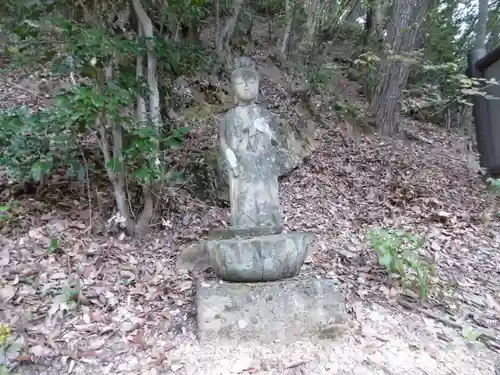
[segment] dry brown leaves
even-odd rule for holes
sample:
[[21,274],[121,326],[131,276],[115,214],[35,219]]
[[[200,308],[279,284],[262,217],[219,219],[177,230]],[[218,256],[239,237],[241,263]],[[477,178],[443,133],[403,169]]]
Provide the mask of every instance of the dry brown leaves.
[[[41,365],[50,363],[52,373],[62,373],[83,364],[104,374],[126,372],[181,371],[182,365],[169,360],[169,353],[179,340],[193,336],[194,312],[194,284],[202,275],[179,274],[174,271],[176,253],[181,244],[198,240],[212,227],[227,225],[228,211],[200,201],[181,188],[171,188],[165,196],[165,213],[154,235],[136,241],[122,237],[92,237],[87,214],[78,214],[88,209],[85,191],[73,192],[65,205],[53,206],[30,198],[22,202],[22,229],[2,233],[0,253],[0,321],[13,326],[16,337],[23,346],[19,358],[11,360],[10,365],[31,371],[25,362]],[[425,137],[433,140],[432,145],[368,136],[349,144],[334,127],[319,132],[320,147],[303,167],[282,179],[281,198],[286,229],[311,231],[317,233],[316,252],[303,271],[338,278],[351,298],[393,301],[400,290],[377,264],[365,236],[373,228],[404,228],[428,238],[423,254],[437,263],[441,301],[448,313],[459,316],[474,325],[497,329],[500,311],[498,275],[500,257],[499,252],[498,222],[485,223],[480,220],[487,206],[487,192],[479,176],[471,172],[457,145],[463,142],[457,135],[424,129]],[[299,115],[290,110],[284,91],[264,80],[263,91],[270,108],[293,121]],[[210,148],[214,141],[212,133],[204,140]],[[107,215],[98,207],[92,207],[94,214]],[[18,100],[24,101],[22,90],[17,90]],[[290,373],[300,373],[298,364]],[[247,373],[254,371],[252,366],[246,366]]]

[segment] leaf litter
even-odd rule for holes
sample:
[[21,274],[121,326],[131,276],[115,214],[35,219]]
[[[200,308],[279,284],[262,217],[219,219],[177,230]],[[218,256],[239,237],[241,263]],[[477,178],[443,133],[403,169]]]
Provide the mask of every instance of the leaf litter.
[[[255,344],[233,346],[203,344],[196,342],[194,296],[196,284],[212,276],[208,273],[175,271],[175,262],[179,247],[202,239],[210,228],[227,225],[229,214],[227,209],[201,202],[184,189],[172,188],[168,192],[169,207],[174,207],[163,219],[163,228],[143,239],[131,240],[122,236],[92,235],[88,227],[89,214],[80,214],[91,209],[95,219],[107,216],[102,207],[88,207],[88,198],[81,190],[62,185],[38,201],[28,196],[21,199],[18,221],[2,229],[0,240],[0,322],[10,326],[21,351],[12,358],[0,358],[9,367],[22,374],[229,374],[401,374],[491,374],[498,356],[500,331],[499,224],[488,212],[491,199],[481,178],[470,166],[471,156],[463,153],[464,138],[430,126],[406,120],[413,133],[420,133],[432,143],[366,136],[346,141],[346,134],[334,126],[318,128],[318,146],[305,165],[283,178],[281,184],[281,202],[286,230],[304,230],[316,233],[317,239],[302,272],[337,279],[346,297],[351,317],[347,333],[332,340],[260,346]],[[427,238],[421,255],[437,263],[437,278],[428,301],[420,303],[380,267],[366,235],[375,228],[402,228]],[[264,79],[263,89],[266,103],[274,102],[273,110],[292,118],[301,116],[291,110],[282,90]],[[2,103],[17,95],[18,101],[29,102],[30,93],[9,85],[4,88]],[[217,143],[208,125],[205,139],[212,147]]]

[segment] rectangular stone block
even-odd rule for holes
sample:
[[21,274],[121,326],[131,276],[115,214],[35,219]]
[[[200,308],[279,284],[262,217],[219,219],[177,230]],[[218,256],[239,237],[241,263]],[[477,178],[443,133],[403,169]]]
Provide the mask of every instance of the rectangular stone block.
[[254,341],[262,343],[269,343],[274,341],[291,342],[306,338],[332,339],[341,334],[345,327],[347,316],[344,299],[340,292],[337,283],[333,280],[301,277],[281,281],[254,283],[211,282],[198,285],[197,294],[197,327],[199,340],[215,342],[235,342]]

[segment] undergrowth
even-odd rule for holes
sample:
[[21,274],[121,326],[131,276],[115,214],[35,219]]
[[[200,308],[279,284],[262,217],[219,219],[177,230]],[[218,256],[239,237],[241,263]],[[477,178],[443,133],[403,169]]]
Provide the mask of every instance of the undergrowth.
[[413,291],[418,290],[421,298],[424,299],[429,295],[429,290],[431,279],[435,274],[435,265],[426,261],[419,256],[418,251],[424,244],[424,238],[412,234],[403,230],[397,229],[387,230],[379,229],[372,232],[370,236],[370,241],[372,246],[377,253],[379,258],[379,264],[385,267],[387,271],[390,275],[395,275],[401,279],[402,286]]

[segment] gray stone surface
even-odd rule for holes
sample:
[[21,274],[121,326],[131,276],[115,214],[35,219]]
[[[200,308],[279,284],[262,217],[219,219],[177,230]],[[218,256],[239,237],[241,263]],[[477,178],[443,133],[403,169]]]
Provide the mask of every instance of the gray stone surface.
[[[272,112],[261,106],[256,104],[252,105],[254,113],[258,117],[267,119],[270,128],[276,136],[277,143],[276,148],[275,158],[276,169],[279,176],[284,175],[301,165],[305,157],[309,156],[315,147],[313,138],[307,131],[298,129],[293,125],[285,120],[280,120],[277,115],[273,114]],[[224,158],[219,158],[219,168],[222,180],[221,183],[228,184],[229,181],[227,164],[224,162]],[[221,121],[225,121],[233,115],[228,112]]]
[[307,254],[307,248],[314,238],[312,233],[293,232],[272,235],[268,235],[245,238],[237,238],[217,240],[210,240],[206,242],[206,247],[212,267],[217,276],[224,280],[240,282],[269,281],[293,277],[298,275]]
[[240,228],[249,227],[275,227],[281,224],[278,190],[278,172],[275,161],[277,141],[275,133],[271,130],[270,123],[271,119],[264,115],[259,106],[254,103],[259,91],[259,77],[255,69],[251,67],[243,67],[234,70],[231,79],[235,97],[236,107],[227,112],[220,124],[220,144],[224,162],[227,166],[229,181],[229,190],[231,209],[231,226]]
[[278,234],[282,232],[282,226],[278,226],[276,227],[257,227],[237,228],[233,227],[225,228],[219,228],[210,230],[208,235],[210,240],[223,239],[245,238],[259,236]]
[[182,246],[179,250],[176,260],[176,268],[179,272],[181,270],[190,271],[204,271],[210,268],[210,258],[206,250],[205,241],[199,241]]
[[220,342],[238,342],[253,341],[263,343],[269,343],[276,340],[287,343],[306,338],[334,339],[343,333],[347,319],[344,299],[333,280],[302,277],[285,281],[262,283],[217,283],[199,284],[197,291],[197,327],[198,337],[201,341]]
[[[259,89],[259,74],[252,60],[247,57],[236,57],[233,64],[235,69],[231,78],[236,106],[224,115],[220,122],[220,137],[222,152],[217,159],[218,170],[217,182],[219,198],[225,200],[230,200],[230,184],[232,167],[228,163],[225,149],[230,148],[235,152],[236,159],[240,159],[235,148],[240,145],[239,151],[249,150],[248,146],[251,146],[250,154],[244,152],[247,157],[253,152],[257,162],[265,162],[267,167],[251,164],[254,169],[263,171],[261,178],[265,178],[266,174],[270,173],[267,161],[273,159],[273,168],[272,173],[280,176],[286,174],[300,165],[305,157],[309,156],[315,147],[312,131],[306,127],[298,127],[280,118],[262,106],[255,103]],[[241,159],[244,168],[246,159]],[[272,182],[270,187],[274,186],[274,176]],[[260,151],[256,149],[256,144],[261,149]],[[270,189],[271,195],[274,190]],[[272,147],[268,146],[270,141]]]
[[248,67],[253,68],[255,68],[255,64],[251,58],[247,56],[238,56],[233,59],[233,64],[232,68],[235,69]]

